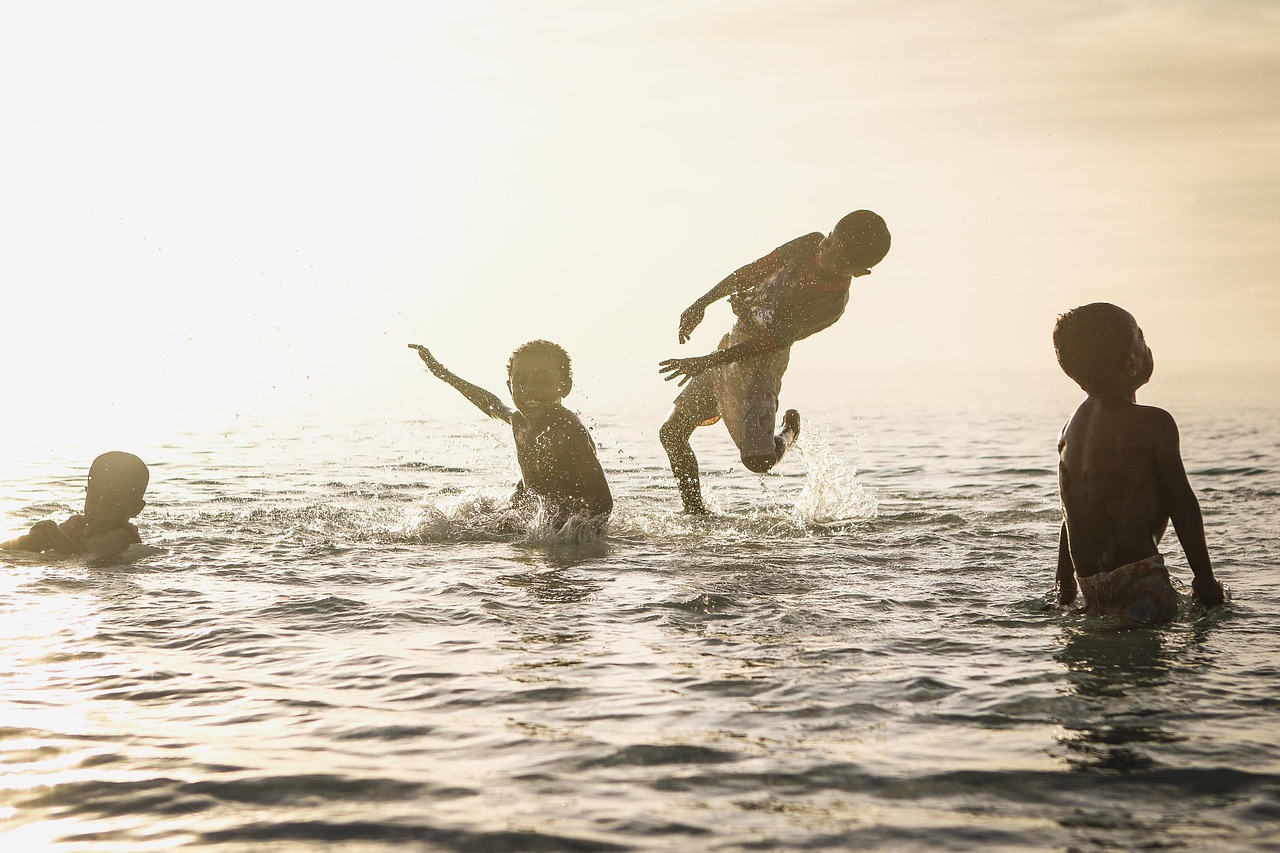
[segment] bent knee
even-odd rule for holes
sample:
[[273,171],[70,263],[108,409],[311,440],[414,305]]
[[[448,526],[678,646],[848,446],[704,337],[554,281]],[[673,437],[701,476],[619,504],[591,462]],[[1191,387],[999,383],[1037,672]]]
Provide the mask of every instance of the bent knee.
[[687,427],[682,422],[675,420],[668,420],[660,427],[659,434],[660,442],[666,448],[677,447],[687,443],[693,431],[693,427]]
[[743,454],[741,459],[745,467],[749,470],[756,473],[766,473],[773,467],[777,460],[776,455],[749,455]]
[[673,442],[679,442],[682,430],[673,421],[669,420],[662,424],[659,430],[659,437],[662,444],[667,445]]

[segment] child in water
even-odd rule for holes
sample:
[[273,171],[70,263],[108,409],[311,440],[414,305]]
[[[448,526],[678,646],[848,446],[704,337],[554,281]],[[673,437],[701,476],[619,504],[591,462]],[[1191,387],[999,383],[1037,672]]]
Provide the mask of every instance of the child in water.
[[1158,547],[1170,519],[1194,575],[1193,598],[1207,608],[1223,603],[1224,593],[1210,565],[1200,507],[1189,483],[1180,454],[1178,429],[1172,416],[1162,409],[1136,404],[1135,392],[1152,377],[1153,357],[1140,328],[1131,314],[1109,303],[1091,303],[1059,316],[1052,336],[1060,367],[1089,394],[1065,426],[1058,440],[1060,492],[1064,518],[1061,528],[1057,580],[1060,605],[1072,604],[1077,594],[1077,579],[1086,599],[1086,613],[1112,616],[1128,627],[1166,623],[1176,616],[1179,600]]
[[149,470],[141,458],[129,453],[113,451],[98,456],[90,466],[83,514],[74,515],[60,524],[50,520],[38,521],[27,534],[0,544],[3,549],[43,552],[50,551],[60,554],[82,554],[97,558],[116,557],[132,544],[141,543],[137,528],[128,521],[137,516],[145,506],[143,496],[149,482]]
[[746,468],[764,474],[780,461],[800,433],[800,415],[795,409],[785,411],[782,431],[774,436],[780,391],[792,344],[836,323],[847,307],[852,279],[866,275],[886,256],[892,240],[884,220],[873,211],[857,210],[843,217],[828,235],[816,232],[799,237],[729,275],[685,310],[680,318],[678,340],[683,345],[702,321],[706,307],[728,295],[736,320],[729,334],[724,336],[715,352],[701,356],[668,359],[660,363],[660,373],[684,386],[659,433],[687,514],[707,514],[700,488],[698,463],[689,441],[694,430],[723,420]]
[[577,416],[560,403],[573,387],[570,358],[559,345],[536,339],[517,348],[508,361],[508,388],[516,408],[509,408],[495,395],[457,377],[445,367],[422,345],[411,344],[432,374],[449,384],[486,414],[511,425],[522,481],[517,485],[516,502],[531,496],[540,497],[557,526],[574,516],[589,519],[602,526],[606,523],[614,503],[590,435]]

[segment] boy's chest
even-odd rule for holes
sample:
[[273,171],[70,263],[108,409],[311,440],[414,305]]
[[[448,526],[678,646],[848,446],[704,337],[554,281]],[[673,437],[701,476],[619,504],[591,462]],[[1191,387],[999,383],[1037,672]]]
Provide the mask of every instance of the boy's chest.
[[518,456],[523,463],[526,459],[533,461],[549,459],[555,456],[561,443],[561,430],[555,421],[532,421],[522,416],[512,420],[513,436]]

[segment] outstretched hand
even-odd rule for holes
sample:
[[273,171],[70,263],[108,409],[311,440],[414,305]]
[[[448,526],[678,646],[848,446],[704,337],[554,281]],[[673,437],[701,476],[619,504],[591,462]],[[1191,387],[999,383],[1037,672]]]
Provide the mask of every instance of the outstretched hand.
[[695,304],[683,312],[680,319],[678,338],[679,343],[683,344],[689,340],[692,333],[704,318],[705,310],[703,306]]
[[659,364],[659,372],[665,374],[663,378],[667,381],[679,378],[678,384],[682,386],[690,379],[704,372],[712,366],[709,356],[699,356],[695,357],[666,359]]
[[439,378],[447,370],[430,352],[425,346],[418,344],[407,344],[408,348],[416,350],[420,358],[431,372]]

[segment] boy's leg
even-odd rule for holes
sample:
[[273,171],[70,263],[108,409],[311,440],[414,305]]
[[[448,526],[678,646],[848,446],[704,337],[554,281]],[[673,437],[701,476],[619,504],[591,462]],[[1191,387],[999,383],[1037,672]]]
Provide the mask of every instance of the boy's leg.
[[783,422],[783,428],[775,438],[775,457],[772,464],[777,465],[798,437],[800,433],[800,416],[797,410],[789,409],[784,413]]
[[[781,461],[800,434],[800,416],[797,410],[791,409],[785,412],[783,420],[783,428],[777,435],[772,437],[772,448],[770,452],[749,452],[743,448],[741,457],[745,467],[756,473],[765,473]],[[762,434],[767,427],[771,431],[774,420],[773,413],[776,413],[776,399],[768,415],[767,424],[763,415],[755,431]]]
[[727,428],[739,450],[742,463],[751,471],[761,473],[769,471],[785,454],[799,434],[799,415],[792,410],[786,414],[782,431],[774,435],[782,378],[789,361],[789,348],[708,371],[715,376],[717,402]]
[[713,385],[708,372],[693,378],[676,400],[672,411],[660,429],[660,438],[667,455],[680,492],[684,511],[693,514],[707,514],[701,495],[698,463],[689,441],[694,429],[718,418]]

